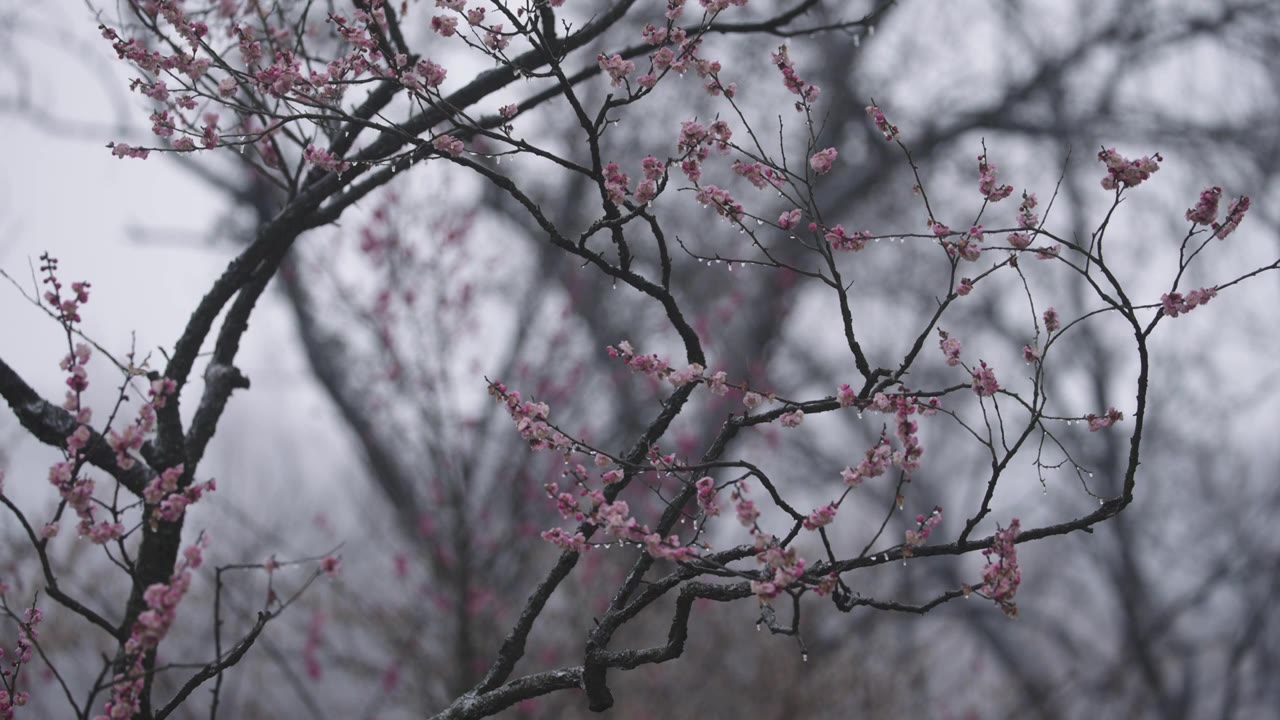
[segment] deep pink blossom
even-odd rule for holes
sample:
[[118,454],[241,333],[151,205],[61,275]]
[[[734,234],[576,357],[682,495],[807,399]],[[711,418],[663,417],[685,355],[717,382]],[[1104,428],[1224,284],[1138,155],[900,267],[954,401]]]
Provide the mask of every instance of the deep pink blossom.
[[993,396],[1000,387],[993,371],[983,360],[978,368],[972,370],[972,388],[979,397],[986,397]]

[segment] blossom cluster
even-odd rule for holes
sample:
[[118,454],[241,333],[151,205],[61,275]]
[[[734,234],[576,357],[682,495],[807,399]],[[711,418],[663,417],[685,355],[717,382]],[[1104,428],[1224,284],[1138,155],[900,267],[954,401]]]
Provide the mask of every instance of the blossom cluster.
[[1217,296],[1217,288],[1210,287],[1191,290],[1185,294],[1176,292],[1163,294],[1161,298],[1161,306],[1164,314],[1170,317],[1176,317],[1181,314],[1187,313],[1199,306],[1207,304],[1211,299]]
[[892,464],[893,452],[889,439],[882,435],[875,445],[866,452],[862,460],[854,467],[847,467],[840,473],[845,484],[850,487],[856,487],[867,479],[877,477],[885,473]]
[[988,397],[993,396],[1000,387],[993,371],[984,361],[980,361],[980,366],[972,370],[972,379],[971,386],[974,392],[980,397]]
[[890,123],[886,118],[881,108],[875,105],[870,105],[866,107],[866,112],[872,119],[876,127],[881,133],[886,141],[892,141],[897,139],[901,136],[898,127]]
[[941,337],[940,343],[940,347],[943,352],[946,359],[946,364],[953,367],[957,365],[961,362],[960,357],[962,350],[962,344],[959,339],[940,330],[939,333]]
[[707,373],[706,368],[698,363],[692,363],[681,371],[672,369],[669,362],[655,354],[639,354],[629,341],[623,340],[615,346],[607,346],[606,351],[611,358],[620,358],[634,371],[658,380],[665,380],[677,388],[696,382],[704,382],[713,395],[724,396],[728,390],[726,372]]
[[979,190],[982,196],[990,202],[997,202],[1006,198],[1011,194],[1014,188],[1010,185],[998,185],[996,176],[997,168],[994,163],[989,162],[985,153],[978,156],[979,178]]
[[[697,555],[698,547],[684,544],[677,535],[663,537],[635,519],[627,502],[620,500],[609,502],[602,491],[590,488],[585,481],[586,469],[579,465],[572,472],[580,485],[577,495],[561,489],[557,482],[544,485],[548,496],[554,500],[562,517],[580,522],[590,522],[618,540],[643,545],[647,553],[656,558],[681,561]],[[591,548],[583,532],[570,533],[561,528],[553,528],[541,533],[543,539],[565,550],[582,553]],[[714,508],[714,485],[710,478],[704,478],[698,482],[699,502]]]
[[[34,605],[24,610],[22,620],[19,625],[15,646],[4,666],[0,666],[0,720],[13,720],[16,708],[25,706],[29,700],[28,692],[18,690],[20,674],[23,666],[31,663],[34,644],[39,636],[38,626],[43,619],[43,612]],[[5,650],[0,647],[0,662],[5,660]],[[0,595],[7,589],[0,583]]]
[[941,523],[943,515],[941,506],[935,506],[928,516],[920,515],[915,518],[916,527],[905,530],[903,552],[904,556],[910,556],[913,550],[923,545],[936,527]]
[[1108,190],[1130,188],[1135,187],[1147,179],[1155,172],[1159,170],[1159,163],[1163,161],[1162,156],[1158,153],[1132,160],[1126,158],[1121,155],[1113,148],[1105,148],[1098,153],[1098,159],[1107,166],[1107,175],[1101,180],[1101,186]]
[[873,235],[868,231],[855,231],[850,235],[840,223],[824,233],[824,238],[834,250],[849,251],[858,251],[863,249]]
[[1085,416],[1089,431],[1094,432],[1111,426],[1123,420],[1123,413],[1113,407],[1108,409],[1107,413],[1101,417],[1091,413]]
[[715,148],[720,152],[728,152],[731,147],[732,131],[727,122],[720,120],[713,121],[709,127],[693,119],[682,121],[677,140],[677,151],[681,158],[681,169],[691,182],[697,183],[702,175],[701,163],[709,157],[711,149]]
[[734,173],[743,177],[755,187],[761,189],[780,186],[785,183],[785,175],[759,162],[744,163],[740,160],[733,160],[732,169]]
[[1015,541],[1020,529],[1019,519],[1014,518],[1007,527],[996,532],[993,545],[981,552],[988,560],[982,574],[983,580],[981,591],[988,597],[997,603],[1007,617],[1017,617],[1018,609],[1013,599],[1017,592],[1021,578],[1016,551]]
[[1242,221],[1250,206],[1250,200],[1248,196],[1243,196],[1234,200],[1229,204],[1227,215],[1223,224],[1213,223],[1214,236],[1219,239],[1224,239],[1234,231]]
[[778,48],[777,52],[771,54],[772,63],[777,67],[782,76],[785,87],[792,93],[801,97],[801,101],[797,101],[795,105],[797,111],[803,111],[807,105],[816,101],[821,91],[819,87],[800,78],[794,68],[794,63],[789,56],[787,46],[783,45]]
[[155,649],[167,634],[175,619],[178,606],[190,588],[193,571],[203,564],[203,551],[209,539],[203,534],[195,544],[185,549],[168,582],[151,584],[144,592],[143,596],[147,609],[139,613],[130,630],[130,635],[124,646],[126,669],[113,677],[112,693],[102,712],[94,720],[115,720],[134,717],[140,710],[142,694],[145,688],[147,671],[144,661],[147,654]]
[[1195,207],[1187,210],[1185,215],[1186,219],[1194,224],[1205,225],[1210,225],[1216,220],[1222,188],[1215,186],[1202,191]]
[[160,521],[175,522],[184,516],[186,508],[201,499],[206,492],[213,492],[216,488],[216,482],[211,479],[202,483],[191,483],[184,488],[179,485],[184,472],[184,465],[180,464],[164,470],[151,481],[144,490],[143,497],[151,508],[150,521],[154,529]]
[[522,438],[526,440],[532,449],[566,450],[572,445],[572,441],[562,433],[547,423],[550,410],[548,404],[522,401],[519,391],[510,391],[502,382],[492,382],[489,386],[489,394],[504,405]]
[[1016,220],[1018,227],[1022,229],[1009,234],[1007,240],[1012,247],[1022,250],[1030,246],[1034,235],[1030,231],[1034,231],[1039,223],[1039,216],[1033,211],[1037,204],[1037,199],[1035,194],[1024,191],[1022,195],[1022,201],[1018,209]]

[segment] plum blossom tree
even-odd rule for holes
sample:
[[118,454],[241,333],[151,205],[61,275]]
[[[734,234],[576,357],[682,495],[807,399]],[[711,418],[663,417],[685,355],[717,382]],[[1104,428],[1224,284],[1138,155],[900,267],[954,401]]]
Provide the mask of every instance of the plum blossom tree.
[[[716,43],[842,30],[860,37],[893,2],[847,16],[817,0],[772,4],[737,0],[589,5],[569,0],[409,3],[164,2],[133,2],[100,33],[138,74],[130,87],[150,101],[153,142],[111,144],[119,159],[235,153],[279,204],[201,300],[163,362],[131,352],[119,361],[79,333],[91,286],[66,282],[56,258],[43,257],[34,299],[64,329],[67,396],[59,406],[45,400],[0,360],[0,391],[27,431],[62,454],[48,474],[61,502],[43,524],[1,493],[39,562],[43,589],[2,606],[21,631],[7,670],[0,711],[11,715],[28,701],[24,670],[38,651],[44,602],[105,635],[112,648],[95,682],[58,681],[77,717],[168,717],[206,684],[217,684],[313,580],[340,571],[336,555],[312,557],[308,579],[269,593],[251,629],[227,648],[216,630],[211,651],[170,696],[156,694],[159,652],[213,538],[184,532],[188,511],[217,486],[198,471],[233,392],[250,386],[235,360],[255,307],[274,277],[300,298],[317,266],[291,262],[291,249],[417,168],[483,182],[543,235],[555,258],[638,294],[665,322],[572,354],[601,353],[637,378],[651,410],[625,439],[599,437],[589,415],[569,424],[552,401],[579,398],[591,382],[568,374],[540,387],[522,387],[511,362],[477,361],[493,404],[525,447],[558,470],[554,479],[490,492],[544,501],[561,519],[536,531],[558,554],[536,579],[504,639],[477,676],[457,685],[438,717],[484,717],[555,691],[582,690],[591,711],[612,707],[611,675],[680,657],[695,615],[735,601],[759,609],[758,626],[794,639],[806,659],[801,606],[826,601],[837,609],[921,613],[958,598],[979,597],[1016,616],[1020,544],[1084,530],[1116,517],[1135,500],[1149,394],[1150,340],[1155,330],[1280,262],[1197,289],[1184,288],[1184,272],[1206,252],[1228,246],[1251,203],[1239,195],[1219,223],[1216,185],[1187,210],[1175,274],[1158,297],[1144,297],[1105,253],[1114,216],[1161,167],[1158,152],[1134,159],[1103,147],[1099,185],[1110,205],[1087,239],[1054,232],[1047,222],[1058,195],[1017,188],[998,172],[999,149],[980,148],[964,215],[930,203],[928,170],[911,154],[911,134],[871,101],[865,119],[911,170],[920,218],[883,230],[868,229],[848,210],[822,202],[822,187],[847,163],[823,135],[823,93],[785,43],[772,45],[768,79],[737,72],[714,54]],[[749,360],[714,356],[716,325],[694,321],[703,309],[687,302],[701,273],[733,273],[743,284],[774,275],[818,288],[828,302],[819,326],[845,349],[845,367],[837,377],[803,377],[778,387],[751,378]],[[1126,394],[1079,415],[1059,409],[1047,383],[1075,332],[1101,318],[1122,325],[1136,373]],[[414,392],[444,393],[458,372],[443,360],[433,381],[411,350],[389,341],[392,324],[414,320],[416,258],[385,231],[397,205],[387,199],[366,227],[364,250],[374,261],[409,274],[396,294],[380,294],[370,314],[386,364],[380,373]],[[573,630],[579,653],[567,662],[534,670],[527,645],[558,587],[605,547],[623,551],[628,568],[614,586],[596,589],[603,604],[589,628]],[[929,277],[937,302],[887,332],[867,331],[867,299],[857,291],[863,256],[894,253],[904,271]],[[128,589],[115,604],[79,599],[63,589],[45,551],[65,515],[119,570]],[[820,431],[824,415],[853,415],[872,435],[805,492],[770,455],[768,444]],[[1074,473],[1093,507],[1033,525],[998,513],[997,488],[1023,481],[1014,460],[1028,459],[1036,475]],[[941,507],[927,485],[911,482],[934,458],[924,441],[934,435],[965,439],[986,462],[982,475],[955,479],[962,505]],[[884,565],[951,561],[960,579],[913,597],[875,597],[858,578]],[[1005,348],[945,330],[984,294],[1015,307],[1022,318],[1022,341]],[[1064,427],[1128,435],[1124,464],[1100,493]],[[528,172],[564,174],[578,183],[592,210],[584,221],[557,219],[545,212]],[[671,124],[662,143],[636,148],[614,142],[614,124],[654,107],[670,112],[701,108]],[[124,377],[114,407],[96,412],[82,401],[98,356]],[[789,94],[786,115],[765,127],[742,103],[768,81]],[[633,648],[622,633],[675,598],[665,639]],[[669,233],[668,205],[700,205],[706,218],[696,239]],[[543,121],[575,128],[569,148],[531,141],[520,128]],[[401,524],[421,521],[394,460],[386,460],[389,489],[405,498]],[[1061,316],[1053,290],[1068,283],[1092,302],[1076,316]],[[668,439],[690,423],[710,428],[692,448]],[[215,572],[252,571],[274,578],[279,562],[221,567]],[[466,299],[446,295],[445,319],[467,318]],[[435,260],[459,273],[469,271],[464,254]],[[435,496],[468,508],[455,483]],[[905,531],[889,533],[890,519],[910,506]],[[842,520],[860,536],[856,543],[830,532]],[[1020,190],[1021,205],[1006,216],[1000,203]],[[394,418],[408,432],[425,418]],[[820,9],[836,15],[829,23],[811,22]],[[981,559],[966,577],[962,557]],[[203,363],[203,389],[191,376]]]

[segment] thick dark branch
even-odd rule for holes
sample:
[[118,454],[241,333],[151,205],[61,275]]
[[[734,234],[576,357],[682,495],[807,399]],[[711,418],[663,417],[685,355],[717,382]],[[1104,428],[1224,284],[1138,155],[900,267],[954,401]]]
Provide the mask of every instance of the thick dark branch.
[[491,691],[479,694],[472,692],[457,699],[449,708],[434,716],[432,720],[462,720],[489,717],[523,700],[538,697],[559,690],[579,688],[582,684],[582,671],[580,667],[571,667],[537,673],[511,681]]
[[[66,448],[66,439],[80,426],[71,413],[44,400],[8,365],[0,358],[0,393],[8,403],[22,427],[43,443],[61,449]],[[83,451],[89,463],[109,474],[132,493],[139,496],[154,474],[144,464],[136,463],[128,471],[117,466],[115,453],[99,433],[91,431],[91,438]]]

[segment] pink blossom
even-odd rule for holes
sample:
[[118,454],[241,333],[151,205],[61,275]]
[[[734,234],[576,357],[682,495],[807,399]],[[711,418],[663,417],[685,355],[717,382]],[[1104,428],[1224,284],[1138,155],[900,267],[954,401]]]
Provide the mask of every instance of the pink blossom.
[[518,431],[533,449],[544,449],[563,450],[571,445],[569,438],[551,426],[546,422],[551,408],[544,403],[523,402],[518,392],[510,391],[502,383],[494,382],[489,385],[490,395],[503,404],[514,422]]
[[1102,187],[1108,190],[1130,188],[1135,187],[1147,179],[1155,172],[1159,170],[1159,164],[1163,159],[1159,153],[1134,160],[1130,160],[1122,156],[1113,148],[1105,148],[1098,153],[1098,159],[1107,166],[1107,174],[1101,182]]
[[1043,312],[1043,319],[1045,324],[1046,330],[1050,333],[1056,332],[1060,327],[1060,322],[1058,313],[1054,307],[1050,307]]
[[1005,615],[1012,618],[1017,616],[1018,610],[1013,600],[1020,584],[1020,569],[1018,565],[1015,542],[1020,530],[1019,519],[1013,518],[1007,528],[997,531],[992,546],[982,551],[987,560],[987,564],[983,571],[983,583],[980,590],[998,604]]
[[1170,293],[1162,295],[1161,302],[1164,314],[1173,317],[1189,312],[1196,307],[1207,303],[1213,298],[1217,296],[1217,288],[1202,288],[1188,292],[1185,296],[1181,293]]
[[1032,364],[1040,360],[1041,354],[1038,346],[1028,344],[1024,346],[1022,351],[1024,359],[1027,364]]
[[146,159],[150,151],[146,149],[134,147],[124,143],[109,143],[108,147],[112,149],[112,155],[118,158],[127,158]]
[[699,506],[706,515],[711,516],[719,515],[720,509],[715,500],[716,491],[715,486],[714,479],[708,476],[700,479],[695,483],[697,491],[697,499]]
[[796,111],[802,111],[806,105],[813,103],[821,93],[820,88],[803,80],[795,73],[794,64],[789,57],[787,47],[784,45],[779,47],[777,52],[771,54],[772,62],[779,70],[783,77],[785,87],[791,92],[801,97],[801,101],[796,102]]
[[1222,188],[1216,186],[1208,188],[1201,192],[1196,207],[1186,210],[1186,219],[1194,224],[1210,226],[1216,220]]
[[999,385],[992,369],[982,360],[979,368],[972,370],[972,388],[979,397],[989,396],[993,396],[999,388]]
[[413,71],[420,80],[414,79],[410,80],[408,74],[402,79],[408,84],[415,85],[419,84],[431,88],[440,88],[447,76],[447,69],[427,59],[421,59],[415,64]]
[[310,163],[330,172],[339,173],[343,172],[351,166],[349,162],[341,161],[332,153],[326,150],[318,149],[313,145],[309,145],[304,153],[304,158]]
[[842,480],[848,487],[857,487],[866,479],[877,477],[883,474],[890,466],[892,459],[891,447],[887,438],[882,436],[875,446],[868,450],[863,458],[855,468],[846,467],[841,473]]
[[622,205],[628,192],[629,178],[626,174],[621,173],[618,165],[612,162],[607,164],[604,171],[605,177],[604,186],[610,201],[617,205]]
[[701,364],[693,363],[683,370],[672,372],[667,379],[675,388],[701,380],[705,369]]
[[1221,240],[1231,234],[1237,227],[1250,207],[1250,199],[1247,195],[1234,200],[1229,204],[1227,216],[1224,223],[1220,225],[1215,222],[1212,226],[1214,230],[1214,236]]
[[[1033,230],[1039,226],[1039,219],[1038,214],[1033,211],[1038,202],[1035,194],[1024,191],[1022,195],[1022,201],[1019,207],[1017,215],[1017,221],[1018,227],[1028,230]],[[1014,242],[1011,234],[1010,241],[1016,247],[1020,247]],[[1017,233],[1020,235],[1025,235],[1025,233]],[[1026,244],[1019,246],[1025,248]]]
[[450,16],[435,16],[431,18],[430,26],[433,31],[443,36],[448,37],[453,36],[456,32],[458,22],[458,18]]
[[935,507],[929,516],[918,515],[915,519],[917,528],[905,530],[903,556],[909,556],[912,549],[922,546],[942,519],[942,507]]
[[829,573],[820,579],[814,589],[814,592],[820,597],[826,597],[832,595],[836,590],[839,584],[839,577],[834,573]]
[[758,393],[752,392],[746,392],[743,398],[743,403],[748,409],[753,410],[763,403],[764,397]]
[[678,536],[672,535],[665,539],[656,533],[652,533],[644,537],[645,548],[648,553],[655,558],[682,561],[698,554],[695,547],[682,545]]
[[836,396],[840,407],[845,408],[851,407],[855,405],[857,399],[855,391],[847,384],[841,384],[838,389]]
[[824,234],[824,238],[834,250],[851,251],[858,251],[864,248],[872,236],[869,231],[857,231],[851,234],[847,234],[843,226],[839,224]]
[[643,205],[652,201],[658,193],[658,188],[655,181],[646,179],[639,183],[633,197],[636,203]]
[[960,363],[960,356],[962,349],[962,343],[958,338],[944,334],[940,342],[940,346],[946,359],[946,365],[954,367]]
[[794,428],[799,426],[803,423],[804,417],[804,411],[797,409],[792,411],[784,413],[779,417],[780,422],[783,427],[790,428]]
[[834,503],[828,503],[828,504],[814,510],[804,519],[803,524],[804,528],[808,530],[813,531],[830,524],[835,518],[839,506]]
[[744,163],[736,159],[732,165],[732,170],[737,174],[745,178],[755,187],[761,189],[779,186],[784,182],[782,175],[758,162]]
[[979,182],[979,188],[981,195],[990,202],[997,202],[1006,198],[1012,193],[1013,187],[1009,185],[998,186],[996,176],[996,166],[988,161],[984,152],[978,159],[980,177]]
[[456,157],[462,154],[464,147],[463,142],[459,139],[451,135],[446,134],[442,134],[433,139],[432,144],[434,148],[443,154]]
[[[495,24],[490,30],[485,33],[484,41],[486,46],[497,52],[503,52],[508,46],[512,38],[508,35],[503,33],[503,24]],[[484,11],[483,9],[478,9],[480,17],[482,20]],[[475,10],[468,12],[469,18]],[[472,21],[472,24],[479,24],[479,21]]]
[[779,216],[777,223],[780,228],[785,229],[790,229],[795,227],[801,220],[801,211],[797,209],[785,211]]
[[331,578],[336,578],[340,570],[342,561],[340,557],[332,555],[328,555],[320,560],[320,568],[322,572]]
[[567,532],[560,528],[553,528],[541,533],[542,539],[564,550],[580,553],[587,551],[589,546],[583,533],[579,532],[571,536]]
[[743,207],[732,199],[729,193],[712,184],[700,188],[695,194],[695,199],[704,206],[713,206],[717,214],[734,221],[740,220],[744,212]]
[[881,132],[886,141],[892,141],[899,138],[899,131],[898,127],[888,122],[884,114],[878,106],[874,105],[870,105],[865,108],[867,113],[873,120],[877,129]]
[[[979,244],[983,237],[983,225],[974,225],[967,231],[961,234],[960,237],[951,242],[943,242],[950,256],[958,256],[967,261],[973,262],[980,258],[981,248]],[[946,226],[935,226],[934,231],[937,235],[940,229]]]
[[757,546],[761,550],[756,554],[757,561],[765,566],[764,575],[767,579],[753,580],[749,585],[760,601],[766,603],[798,580],[803,575],[805,562],[799,558],[794,548],[781,549],[776,542],[764,541],[761,536],[757,536]]
[[1109,427],[1123,420],[1123,413],[1111,406],[1104,416],[1098,416],[1091,413],[1085,416],[1090,433]]
[[708,389],[712,395],[723,397],[728,393],[727,374],[723,371],[718,371],[709,377],[705,378]]
[[656,27],[649,23],[642,31],[642,38],[649,44],[655,46],[661,45],[665,42],[667,35],[667,31],[665,27]]
[[1056,243],[1054,245],[1035,249],[1036,258],[1040,260],[1051,260],[1059,256],[1062,246]]
[[79,425],[71,435],[66,438],[66,447],[73,454],[77,453],[87,445],[91,435],[90,429],[84,425]]
[[818,152],[811,157],[809,163],[814,172],[820,175],[826,174],[830,171],[838,153],[837,148],[831,147]]
[[612,87],[618,87],[624,83],[627,76],[635,70],[635,65],[632,61],[623,59],[618,53],[607,57],[603,54],[597,56],[597,62],[600,68],[610,76]]

